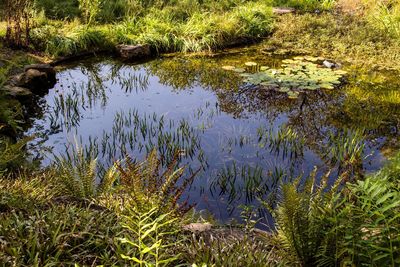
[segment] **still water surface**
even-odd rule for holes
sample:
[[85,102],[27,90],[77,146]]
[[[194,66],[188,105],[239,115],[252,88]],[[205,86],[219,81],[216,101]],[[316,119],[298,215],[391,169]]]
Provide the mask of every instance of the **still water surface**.
[[396,135],[391,126],[383,126],[379,123],[371,129],[366,128],[365,116],[374,111],[368,106],[361,117],[359,110],[362,104],[349,99],[348,89],[352,84],[336,90],[311,92],[296,99],[288,99],[286,95],[255,88],[244,83],[242,78],[235,73],[223,70],[222,65],[239,65],[250,59],[262,65],[277,67],[281,60],[244,52],[210,58],[163,58],[140,64],[124,64],[111,59],[86,60],[74,65],[65,66],[57,73],[58,83],[43,99],[42,111],[33,122],[33,127],[26,133],[38,136],[31,145],[35,155],[42,158],[42,165],[50,165],[53,153],[58,155],[78,143],[97,152],[100,161],[107,165],[127,154],[134,158],[142,159],[152,147],[157,147],[166,162],[171,159],[175,149],[180,151],[182,165],[188,165],[187,172],[202,169],[184,196],[192,203],[197,203],[196,210],[209,210],[218,220],[225,221],[239,217],[241,204],[248,204],[260,207],[258,199],[265,199],[276,190],[280,181],[289,181],[299,175],[308,175],[317,165],[320,175],[329,168],[337,167],[329,157],[332,136],[346,134],[362,129],[366,135],[364,159],[362,167],[365,172],[377,170],[385,160],[380,150]]

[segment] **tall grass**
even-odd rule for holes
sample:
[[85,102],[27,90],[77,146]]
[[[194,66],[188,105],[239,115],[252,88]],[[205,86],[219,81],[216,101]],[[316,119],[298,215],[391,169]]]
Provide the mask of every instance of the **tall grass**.
[[[150,3],[138,1],[127,1],[124,6],[125,11],[118,11],[120,18],[108,21],[114,23],[100,26],[94,24],[96,18],[101,22],[105,22],[111,11],[102,16],[102,12],[114,8],[110,3],[102,3],[102,10],[98,10],[99,6],[94,7],[85,0],[85,5],[81,4],[83,21],[90,24],[90,27],[83,27],[73,20],[63,23],[51,21],[46,25],[41,25],[32,31],[32,38],[36,47],[54,56],[67,55],[89,50],[106,48],[121,43],[132,44],[143,43],[150,44],[153,50],[160,52],[169,52],[178,51],[189,52],[207,50],[213,50],[231,45],[253,41],[266,36],[272,31],[272,10],[268,2],[258,1],[243,2],[239,1],[229,1],[218,4],[208,2],[186,1],[180,2]],[[121,6],[121,0],[112,2]]]
[[367,8],[367,12],[370,20],[372,24],[381,29],[387,32],[396,39],[400,40],[400,2],[391,0],[389,1],[378,0],[376,1],[365,0]]

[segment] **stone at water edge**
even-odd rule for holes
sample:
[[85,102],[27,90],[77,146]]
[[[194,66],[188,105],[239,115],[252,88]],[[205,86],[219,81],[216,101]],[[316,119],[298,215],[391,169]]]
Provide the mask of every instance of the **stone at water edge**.
[[322,64],[326,67],[329,68],[334,69],[332,68],[337,68],[338,66],[336,63],[328,61],[329,60],[324,60]]
[[194,232],[201,232],[210,231],[212,227],[213,226],[209,223],[192,223],[187,225],[186,225],[182,227],[183,229],[184,230]]
[[282,15],[292,13],[296,12],[294,8],[288,8],[276,7],[272,9],[272,12],[277,15]]
[[151,56],[151,53],[150,46],[146,44],[147,45],[119,45],[116,47],[119,53],[122,58],[127,60],[138,59],[149,57]]
[[47,93],[49,89],[55,85],[56,81],[56,72],[53,67],[48,64],[34,64],[32,65],[28,65],[24,67],[24,72],[20,74],[14,76],[10,79],[8,85],[16,87],[20,87],[29,89],[33,94],[38,95],[42,95]]
[[40,94],[50,88],[48,88],[49,83],[47,74],[45,72],[41,72],[38,70],[34,69],[30,69],[26,71],[22,77],[23,80],[21,81],[23,86],[21,87],[24,87],[29,88],[32,92],[36,94]]
[[31,64],[33,65],[28,65],[24,67],[24,71],[26,72],[32,69],[35,70],[46,73],[49,82],[55,82],[56,80],[56,72],[54,68],[49,64]]
[[29,89],[21,87],[15,86],[7,85],[3,87],[2,90],[6,96],[7,95],[21,100],[29,99],[32,95],[32,93]]

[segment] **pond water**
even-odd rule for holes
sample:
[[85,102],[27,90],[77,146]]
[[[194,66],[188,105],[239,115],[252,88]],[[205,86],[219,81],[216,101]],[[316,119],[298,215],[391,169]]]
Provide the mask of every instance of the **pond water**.
[[50,165],[54,154],[60,155],[78,143],[87,149],[94,151],[101,162],[107,165],[127,154],[141,160],[155,146],[166,165],[173,157],[174,151],[179,150],[181,166],[187,165],[187,173],[202,169],[184,195],[192,203],[196,203],[196,210],[209,210],[216,219],[225,222],[233,218],[240,218],[240,204],[254,205],[263,217],[266,213],[259,203],[259,199],[266,199],[276,191],[281,181],[289,181],[298,176],[307,176],[317,165],[319,176],[328,169],[333,169],[331,183],[340,171],[339,164],[332,157],[332,149],[341,145],[340,136],[356,136],[361,131],[366,139],[358,144],[365,144],[361,170],[367,173],[379,169],[385,160],[384,154],[398,139],[399,101],[392,101],[393,97],[386,98],[366,97],[379,87],[383,96],[395,93],[398,98],[398,86],[386,87],[387,79],[379,79],[383,74],[362,74],[350,69],[347,85],[333,90],[318,90],[301,94],[297,99],[289,99],[286,94],[251,86],[238,73],[222,69],[225,65],[244,66],[245,62],[252,61],[264,66],[278,68],[282,59],[268,57],[257,52],[244,50],[211,57],[169,57],[138,64],[125,64],[113,59],[101,58],[82,61],[76,64],[64,66],[57,73],[58,82],[42,100],[41,110],[33,120],[33,126],[25,133],[29,135],[35,134],[36,138],[30,145],[32,154],[40,158],[43,165]]

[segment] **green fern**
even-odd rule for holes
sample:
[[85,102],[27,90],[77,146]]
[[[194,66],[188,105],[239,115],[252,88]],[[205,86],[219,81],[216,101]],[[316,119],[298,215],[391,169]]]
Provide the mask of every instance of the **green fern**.
[[328,187],[328,173],[317,183],[315,170],[307,179],[303,186],[299,186],[299,178],[292,184],[286,184],[282,186],[282,196],[274,214],[277,224],[277,236],[289,255],[296,255],[298,262],[303,266],[400,266],[400,184],[399,179],[400,153],[393,160],[389,165],[376,174],[367,177],[354,183],[342,183],[348,179],[345,174],[340,177],[333,186]]
[[[183,167],[179,168],[177,165],[178,154],[175,158],[164,171],[155,149],[150,152],[145,161],[139,163],[127,157],[124,164],[120,163],[117,163],[117,167],[120,177],[120,188],[129,194],[139,208],[147,207],[149,202],[163,210],[173,210],[181,213],[185,213],[192,207],[186,203],[178,203],[185,189],[193,180],[199,170],[195,172],[187,178],[183,179],[184,171]],[[178,186],[178,182],[182,183]]]
[[112,189],[119,176],[115,165],[108,169],[102,177],[98,168],[97,160],[92,154],[86,155],[84,152],[83,148],[77,145],[75,149],[67,152],[65,156],[56,157],[55,164],[57,172],[56,176],[56,180],[59,186],[58,185],[59,194],[69,195],[81,198],[93,198]]
[[177,235],[177,230],[174,230],[177,218],[172,217],[172,212],[168,213],[160,214],[157,207],[152,208],[146,212],[139,211],[135,206],[129,206],[126,210],[128,215],[124,216],[124,223],[122,226],[128,231],[129,235],[123,238],[119,238],[120,242],[128,247],[126,254],[121,254],[121,257],[126,260],[132,262],[141,267],[144,266],[168,266],[179,259],[179,255],[173,255],[169,253],[171,244],[177,245],[176,240],[172,241]]

